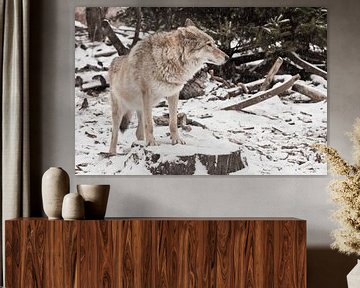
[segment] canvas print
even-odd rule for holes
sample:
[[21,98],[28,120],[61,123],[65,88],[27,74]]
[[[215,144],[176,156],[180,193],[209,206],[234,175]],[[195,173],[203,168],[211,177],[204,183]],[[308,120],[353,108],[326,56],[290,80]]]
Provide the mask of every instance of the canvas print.
[[322,7],[241,7],[231,8],[181,7],[177,8],[159,7],[75,7],[75,170],[77,175],[326,175],[327,168],[320,155],[312,145],[327,142],[327,9]]

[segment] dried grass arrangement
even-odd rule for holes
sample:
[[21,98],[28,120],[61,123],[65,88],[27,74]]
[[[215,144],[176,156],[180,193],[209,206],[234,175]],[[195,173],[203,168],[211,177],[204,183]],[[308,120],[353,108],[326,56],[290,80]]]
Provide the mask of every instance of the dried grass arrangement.
[[353,148],[354,164],[352,165],[345,161],[334,148],[324,145],[319,144],[314,146],[317,150],[325,154],[327,160],[330,165],[332,174],[338,176],[329,184],[332,200],[338,205],[338,209],[333,213],[333,218],[343,226],[333,231],[334,242],[331,244],[332,248],[347,254],[356,254],[360,256],[360,118],[356,119],[351,135],[350,137],[353,143]]

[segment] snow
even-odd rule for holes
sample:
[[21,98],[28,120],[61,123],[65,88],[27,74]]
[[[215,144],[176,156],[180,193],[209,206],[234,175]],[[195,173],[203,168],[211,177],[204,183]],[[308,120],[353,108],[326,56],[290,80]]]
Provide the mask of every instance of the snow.
[[86,29],[87,27],[87,26],[78,21],[75,20],[75,27]]
[[312,82],[313,82],[317,85],[321,87],[322,89],[326,91],[327,87],[327,80],[320,76],[312,74],[311,77]]
[[[296,103],[289,98],[281,98],[277,96],[247,108],[242,111],[225,111],[221,109],[253,96],[244,94],[227,100],[228,90],[209,77],[205,85],[205,95],[187,100],[180,100],[178,111],[186,114],[187,118],[204,125],[206,128],[190,125],[191,130],[178,128],[180,135],[186,141],[186,145],[171,145],[168,127],[154,125],[154,137],[161,145],[145,149],[161,155],[161,161],[181,161],[179,156],[201,154],[220,155],[230,151],[241,150],[243,161],[247,167],[230,175],[327,175],[327,168],[320,156],[311,146],[316,143],[326,143],[327,135],[327,102],[309,103]],[[135,132],[137,125],[136,113],[124,134],[120,134],[117,148],[118,154],[112,157],[107,156],[111,137],[111,108],[109,88],[99,93],[89,95],[76,86],[75,91],[75,169],[77,175],[151,175],[145,153],[144,142],[136,140]],[[112,52],[114,48],[103,43],[88,43],[84,36],[78,35],[76,41],[85,45],[87,49],[78,46],[75,50],[75,67],[78,71],[75,76],[80,76],[85,84],[90,82],[94,75],[108,76],[106,70],[117,53],[107,57],[95,57],[100,52]],[[322,77],[314,75],[305,83],[325,93],[327,92],[327,83]],[[120,27],[115,30],[121,32],[125,44],[130,44],[133,31],[130,27]],[[206,168],[197,157],[195,165],[195,175],[207,175]],[[152,116],[161,116],[168,112],[167,107],[154,107]],[[96,66],[99,71],[79,71],[88,65]],[[87,109],[80,109],[85,98],[89,101]]]
[[206,168],[201,162],[198,157],[196,157],[195,170],[194,176],[195,175],[208,175],[207,169]]

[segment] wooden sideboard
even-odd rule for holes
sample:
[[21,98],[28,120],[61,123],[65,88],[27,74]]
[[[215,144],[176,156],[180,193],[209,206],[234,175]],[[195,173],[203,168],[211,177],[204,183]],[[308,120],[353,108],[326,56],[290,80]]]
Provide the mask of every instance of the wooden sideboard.
[[306,287],[306,221],[291,218],[287,219],[281,218],[276,219],[260,218],[256,219],[238,218],[128,218],[74,221],[50,220],[39,218],[24,218],[5,221],[6,253],[6,288],[34,287],[55,288],[73,287],[94,288],[108,287],[153,288],[168,287],[172,288],[203,287],[248,288],[302,288]]

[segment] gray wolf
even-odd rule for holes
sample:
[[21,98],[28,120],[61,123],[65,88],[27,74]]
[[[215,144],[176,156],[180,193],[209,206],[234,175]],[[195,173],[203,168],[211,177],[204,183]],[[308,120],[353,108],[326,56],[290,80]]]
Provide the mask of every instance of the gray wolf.
[[128,55],[116,57],[110,66],[109,73],[112,107],[112,135],[109,153],[116,154],[116,149],[119,129],[123,132],[127,127],[134,111],[137,111],[138,123],[136,134],[137,140],[145,140],[146,145],[158,145],[153,136],[153,130],[152,107],[158,104],[162,98],[167,97],[169,114],[170,137],[173,144],[185,144],[179,134],[177,126],[177,109],[179,93],[183,87],[205,63],[220,65],[224,64],[229,58],[224,52],[217,48],[213,38],[197,28],[191,20],[187,19],[184,27],[168,32],[160,32],[149,36],[138,42],[131,50]]

